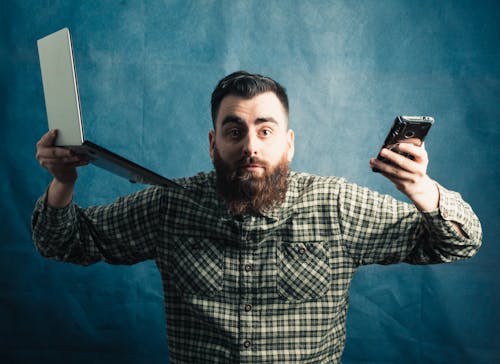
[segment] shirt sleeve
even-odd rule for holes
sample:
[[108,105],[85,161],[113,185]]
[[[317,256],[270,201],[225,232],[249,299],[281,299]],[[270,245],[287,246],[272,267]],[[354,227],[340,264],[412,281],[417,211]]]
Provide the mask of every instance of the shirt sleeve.
[[[481,245],[482,233],[480,222],[469,205],[461,198],[460,194],[447,190],[438,184],[440,199],[439,207],[436,211],[428,212],[420,212],[414,205],[397,200],[390,196],[377,193],[368,189],[354,184],[345,183],[340,187],[339,198],[339,211],[342,239],[348,252],[357,264],[390,264],[404,262],[412,264],[428,264],[449,262],[472,257],[477,251]],[[452,221],[460,226],[466,237],[458,233],[453,227]]]
[[65,208],[57,209],[48,205],[46,193],[37,201],[32,217],[32,235],[35,246],[42,255],[49,258],[82,265],[89,265],[102,260],[112,264],[132,264],[155,257],[158,229],[162,213],[164,199],[160,187],[152,187],[147,189],[119,199],[110,205],[84,208],[72,203]]

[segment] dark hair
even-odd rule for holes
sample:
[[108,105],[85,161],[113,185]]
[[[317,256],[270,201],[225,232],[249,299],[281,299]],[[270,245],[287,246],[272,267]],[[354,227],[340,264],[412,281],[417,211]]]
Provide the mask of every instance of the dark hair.
[[286,112],[288,116],[289,108],[288,97],[285,88],[273,79],[259,74],[254,74],[244,71],[237,71],[223,78],[218,84],[212,93],[211,102],[211,110],[213,125],[215,130],[216,118],[223,98],[229,95],[233,95],[246,98],[251,98],[265,92],[272,92],[277,96]]

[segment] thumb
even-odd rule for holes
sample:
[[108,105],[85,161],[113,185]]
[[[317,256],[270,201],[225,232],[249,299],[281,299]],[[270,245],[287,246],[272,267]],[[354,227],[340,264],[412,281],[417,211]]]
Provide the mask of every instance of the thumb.
[[40,145],[45,146],[53,146],[58,133],[57,129],[53,129],[51,130],[45,134],[44,134],[40,140]]

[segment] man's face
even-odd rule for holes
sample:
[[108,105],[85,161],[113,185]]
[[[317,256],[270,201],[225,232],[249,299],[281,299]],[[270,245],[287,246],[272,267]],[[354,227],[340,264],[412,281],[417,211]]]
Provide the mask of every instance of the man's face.
[[294,136],[293,131],[288,129],[286,113],[275,93],[267,92],[248,99],[231,95],[224,98],[221,103],[216,121],[215,131],[209,132],[210,152],[217,174],[217,190],[226,200],[231,211],[236,214],[262,212],[274,206],[284,200],[288,184],[287,179],[288,165],[292,159],[294,150]]
[[209,132],[210,154],[213,161],[217,149],[221,160],[236,171],[244,173],[249,172],[256,177],[263,176],[266,171],[270,172],[284,159],[291,163],[294,151],[294,136],[293,131],[288,129],[287,115],[281,103],[274,93],[266,92],[249,99],[231,95],[226,96],[221,102],[215,125],[215,131]]

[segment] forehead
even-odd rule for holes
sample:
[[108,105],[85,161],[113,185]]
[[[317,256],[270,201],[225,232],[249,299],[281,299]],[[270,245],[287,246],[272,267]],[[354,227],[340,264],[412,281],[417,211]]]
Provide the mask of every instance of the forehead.
[[251,98],[245,98],[234,95],[228,95],[222,100],[217,117],[216,124],[219,128],[223,120],[229,116],[235,116],[248,123],[261,119],[271,118],[280,124],[287,126],[287,116],[282,104],[276,95],[272,92],[266,92],[257,95]]

